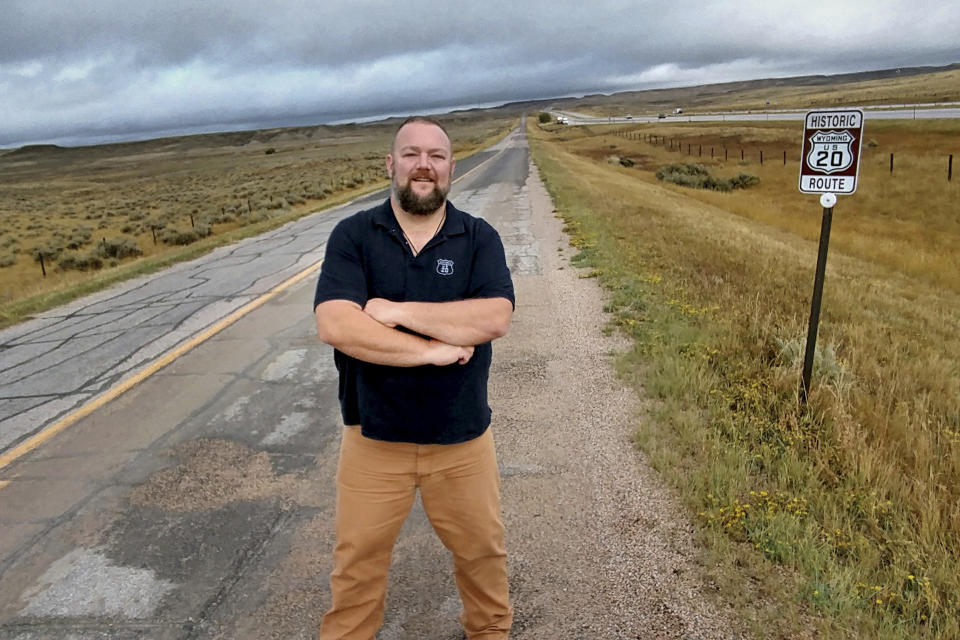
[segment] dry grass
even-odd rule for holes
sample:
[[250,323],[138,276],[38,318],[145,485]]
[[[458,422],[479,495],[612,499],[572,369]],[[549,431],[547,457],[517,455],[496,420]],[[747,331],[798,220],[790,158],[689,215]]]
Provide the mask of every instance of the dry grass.
[[[118,279],[139,273],[276,225],[387,184],[383,160],[396,123],[373,125],[348,125],[215,134],[80,148],[30,147],[0,155],[0,263],[0,325],[11,324],[32,313]],[[456,118],[449,123],[457,155],[468,154],[501,134],[516,121],[505,114]],[[47,277],[42,275],[38,254],[43,253]]]
[[[956,267],[960,233],[957,184],[946,182],[946,156],[956,138],[956,125],[939,123],[868,124],[866,137],[878,143],[867,152],[857,195],[841,199],[835,210],[813,393],[807,409],[798,404],[797,393],[821,211],[815,197],[798,194],[799,125],[726,127],[706,125],[662,129],[637,127],[632,133],[655,132],[684,141],[680,152],[592,129],[530,126],[537,162],[581,252],[577,259],[613,291],[613,322],[635,338],[635,350],[621,361],[622,372],[660,399],[660,407],[644,423],[637,439],[667,476],[673,478],[703,522],[714,551],[726,559],[719,578],[733,598],[745,586],[780,601],[764,614],[747,605],[766,635],[797,636],[803,629],[777,619],[800,620],[807,610],[821,616],[824,637],[953,638],[960,634],[960,281]],[[704,160],[720,176],[746,171],[761,176],[760,185],[744,191],[716,193],[660,184],[652,174],[659,166],[686,158],[688,142],[695,157],[700,143],[757,151],[762,144],[776,160],[759,165],[758,154],[746,152],[747,163]],[[776,566],[797,573],[799,583],[776,579]],[[630,169],[609,162],[610,155],[633,158],[638,165]],[[895,181],[884,161],[896,153]],[[764,562],[743,560],[744,546]],[[784,168],[780,147],[789,144],[788,162]],[[941,171],[930,169],[942,157]]]
[[[835,211],[836,219],[830,247],[960,293],[960,271],[956,268],[960,187],[960,121],[881,122],[869,121],[866,127],[861,159],[860,184],[864,185],[854,197],[841,197]],[[803,126],[798,123],[761,123],[751,126],[727,126],[717,123],[627,128],[607,136],[610,154],[645,157],[647,163],[699,162],[723,177],[746,171],[760,177],[762,188],[728,193],[680,190],[697,199],[811,240],[819,238],[821,217],[817,197],[798,193],[800,141]],[[674,150],[644,143],[643,135],[661,135],[674,142]],[[948,156],[955,155],[955,178],[947,182]],[[905,237],[916,240],[909,254],[904,254],[900,240]],[[890,172],[890,154],[894,154],[894,172]],[[644,179],[653,180],[651,174],[643,173]],[[762,151],[765,163],[759,164]],[[724,161],[725,150],[730,160]]]

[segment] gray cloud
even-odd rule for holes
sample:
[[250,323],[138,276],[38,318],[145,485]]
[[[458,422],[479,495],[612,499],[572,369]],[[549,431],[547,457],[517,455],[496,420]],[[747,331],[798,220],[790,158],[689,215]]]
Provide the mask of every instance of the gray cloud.
[[0,0],[0,146],[43,141],[84,142],[109,134],[147,136],[151,133],[311,122],[555,96],[813,73],[829,73],[960,61],[960,8],[948,3],[921,9],[906,0],[767,2],[754,0],[726,3],[503,1],[475,2],[376,1],[148,0]]

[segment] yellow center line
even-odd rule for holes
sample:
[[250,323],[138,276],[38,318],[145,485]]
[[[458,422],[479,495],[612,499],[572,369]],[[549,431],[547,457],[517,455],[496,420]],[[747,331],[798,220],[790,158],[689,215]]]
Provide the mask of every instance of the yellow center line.
[[[4,468],[23,456],[37,448],[75,423],[124,393],[189,351],[201,344],[290,287],[316,272],[324,260],[320,260],[275,287],[265,294],[241,307],[197,335],[157,359],[150,364],[89,401],[76,410],[38,432],[6,452],[0,455],[0,469]],[[506,149],[502,149],[451,183],[456,183],[503,153]],[[8,485],[10,481],[0,481],[0,490]]]
[[234,323],[293,285],[315,273],[324,261],[320,260],[275,287],[268,292],[244,305],[219,321],[167,353],[136,373],[123,380],[100,395],[88,401],[78,409],[38,432],[0,456],[0,470],[49,440],[76,422],[132,388],[151,375]]

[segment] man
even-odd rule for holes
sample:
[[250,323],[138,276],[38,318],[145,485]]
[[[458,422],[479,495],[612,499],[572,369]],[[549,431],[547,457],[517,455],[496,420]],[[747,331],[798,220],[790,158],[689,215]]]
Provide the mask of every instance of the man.
[[380,206],[360,212],[340,222],[330,235],[314,301],[319,338],[334,347],[344,428],[337,474],[336,544],[331,582],[332,604],[321,625],[320,640],[372,640],[383,621],[387,577],[393,545],[419,488],[424,508],[436,533],[453,555],[456,581],[464,609],[460,618],[469,639],[507,639],[512,620],[499,499],[499,476],[491,432],[487,387],[493,340],[507,333],[514,306],[513,287],[498,234],[488,223],[456,209],[447,199],[455,162],[449,137],[438,121],[416,116],[400,125],[385,164],[392,182],[391,197]]

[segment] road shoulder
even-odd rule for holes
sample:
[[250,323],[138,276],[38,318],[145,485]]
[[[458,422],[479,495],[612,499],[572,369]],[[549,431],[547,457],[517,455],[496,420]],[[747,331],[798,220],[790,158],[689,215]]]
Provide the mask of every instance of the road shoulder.
[[595,282],[568,265],[571,250],[535,167],[531,166],[527,187],[532,207],[533,230],[540,243],[541,274],[515,277],[518,305],[510,335],[498,342],[490,380],[495,432],[503,475],[503,499],[516,619],[513,638],[730,638],[734,614],[718,604],[696,561],[698,553],[692,538],[693,526],[676,497],[633,446],[632,437],[644,408],[637,394],[614,376],[612,353],[627,348],[622,338],[603,336],[605,296]]

